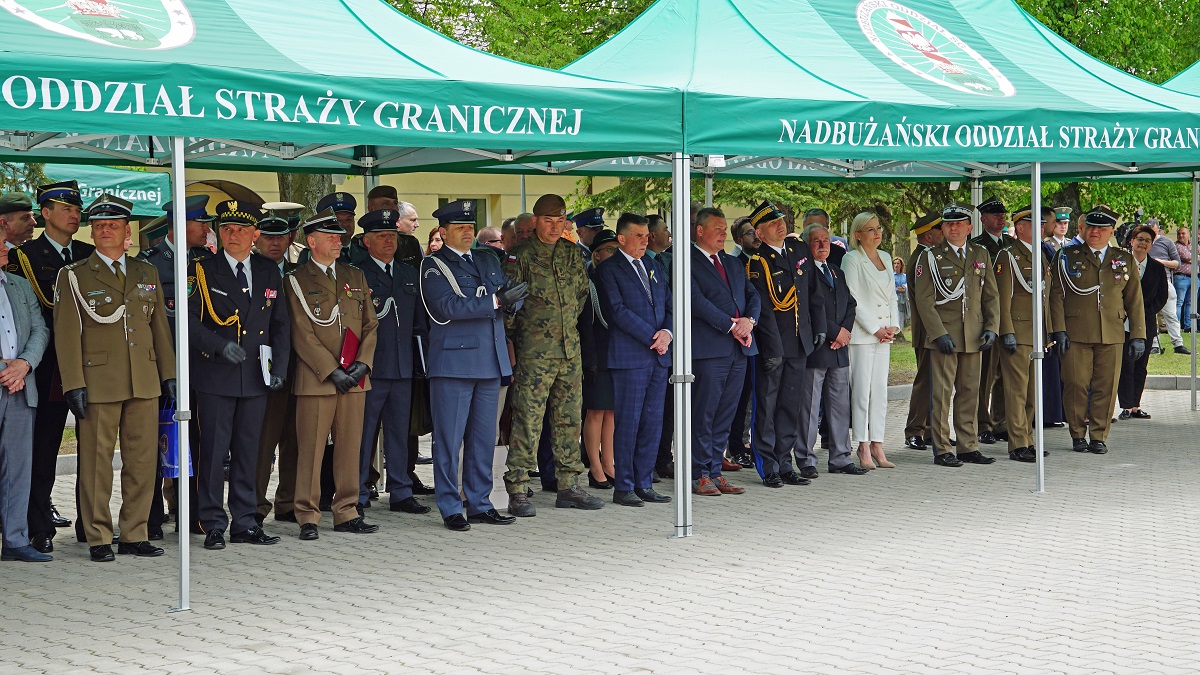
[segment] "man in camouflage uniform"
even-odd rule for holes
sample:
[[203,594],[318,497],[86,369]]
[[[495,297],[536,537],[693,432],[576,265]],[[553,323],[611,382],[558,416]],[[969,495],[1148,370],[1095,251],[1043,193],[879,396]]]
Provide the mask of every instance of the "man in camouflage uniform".
[[600,509],[604,502],[578,487],[578,475],[584,471],[578,453],[582,383],[582,371],[577,321],[589,292],[586,270],[575,244],[561,237],[566,222],[565,203],[559,195],[542,195],[534,205],[535,234],[513,250],[502,265],[506,276],[515,283],[528,282],[530,292],[521,311],[506,320],[506,331],[513,344],[516,358],[510,394],[513,403],[512,438],[504,481],[510,497],[509,514],[520,517],[535,516],[535,509],[526,494],[529,472],[537,466],[536,455],[543,418],[549,409],[555,470],[558,486],[556,508]]

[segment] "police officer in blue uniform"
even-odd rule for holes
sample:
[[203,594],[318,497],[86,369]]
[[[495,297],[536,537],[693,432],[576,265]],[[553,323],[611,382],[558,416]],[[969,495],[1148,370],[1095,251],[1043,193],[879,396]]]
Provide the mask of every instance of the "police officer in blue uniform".
[[[507,279],[494,256],[473,253],[475,217],[474,204],[469,199],[449,203],[436,211],[444,247],[422,261],[420,272],[420,293],[431,320],[428,370],[434,427],[434,469],[436,501],[445,526],[452,531],[469,531],[471,522],[510,525],[516,518],[500,514],[488,498],[493,486],[492,468],[500,378],[512,374],[507,348],[503,312],[516,312],[529,289],[526,283],[513,285]],[[463,448],[461,497],[459,490],[459,447]]]
[[390,510],[416,514],[428,513],[431,509],[415,499],[407,469],[410,414],[413,377],[421,366],[418,355],[414,355],[414,335],[427,332],[425,310],[419,310],[418,285],[419,275],[414,267],[394,261],[400,235],[396,226],[399,210],[380,210],[367,213],[357,222],[363,233],[362,244],[370,256],[360,264],[371,290],[372,300],[379,322],[376,354],[372,372],[372,387],[366,394],[360,462],[361,485],[359,505],[365,507],[369,502],[368,479],[378,431],[382,422],[383,448],[387,469],[386,489],[390,497]]

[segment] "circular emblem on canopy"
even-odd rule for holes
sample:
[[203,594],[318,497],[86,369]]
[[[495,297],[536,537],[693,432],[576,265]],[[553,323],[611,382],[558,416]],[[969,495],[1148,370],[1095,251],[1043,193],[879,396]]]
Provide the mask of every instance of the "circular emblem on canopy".
[[195,36],[195,24],[183,0],[0,0],[0,6],[16,16],[29,21],[52,32],[101,44],[136,49],[169,49],[189,44]]
[[920,13],[892,0],[862,0],[857,7],[858,22],[867,39],[891,60],[908,71],[920,77],[965,93],[996,97],[1014,96],[1015,88],[1005,76],[981,55],[949,31]]

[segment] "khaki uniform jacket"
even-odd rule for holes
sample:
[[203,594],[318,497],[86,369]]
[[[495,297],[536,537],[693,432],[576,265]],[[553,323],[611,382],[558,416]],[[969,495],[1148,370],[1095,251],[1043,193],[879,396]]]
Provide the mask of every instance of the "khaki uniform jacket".
[[1014,334],[1019,345],[1034,346],[1033,295],[1026,287],[1033,288],[1033,254],[1037,254],[1041,261],[1043,286],[1042,294],[1043,312],[1043,331],[1040,337],[1044,346],[1050,323],[1049,305],[1050,283],[1049,275],[1050,264],[1042,254],[1041,244],[1037,244],[1034,253],[1023,243],[1018,241],[1015,245],[1011,245],[1000,251],[995,267],[999,297],[1000,335]]
[[926,349],[926,332],[920,317],[920,313],[916,311],[915,286],[912,282],[919,259],[927,249],[926,245],[918,244],[910,258],[906,268],[910,279],[907,292],[911,316],[911,344],[918,349]]
[[1138,268],[1130,252],[1109,245],[1102,262],[1097,263],[1088,244],[1063,247],[1053,265],[1050,301],[1053,332],[1065,331],[1072,342],[1100,344],[1122,344],[1125,340],[1125,321],[1128,317],[1130,338],[1146,338],[1147,332]]
[[[166,315],[164,299],[156,268],[147,262],[125,255],[125,283],[121,286],[111,268],[94,251],[88,258],[64,267],[58,274],[54,315],[54,337],[64,391],[87,387],[88,402],[107,403],[159,397],[162,391],[160,383],[177,376],[171,328]],[[104,324],[94,317],[110,317],[123,306],[125,311],[124,318]],[[72,288],[71,275],[77,280],[78,292]]]
[[[364,273],[356,267],[340,262],[335,263],[336,287],[314,262],[310,260],[289,273],[283,284],[283,292],[287,298],[292,328],[291,345],[296,369],[291,391],[297,395],[337,395],[337,389],[327,379],[330,373],[338,367],[346,328],[353,330],[360,342],[356,360],[372,367],[377,339],[377,319]],[[309,317],[309,313],[319,321],[327,321],[336,309],[339,319],[326,326],[317,325]],[[362,390],[370,390],[370,376],[363,381]]]
[[[999,312],[996,279],[992,272],[991,257],[985,247],[967,242],[965,249],[965,260],[961,260],[951,245],[944,241],[917,257],[914,269],[915,305],[926,332],[925,348],[936,348],[935,340],[943,335],[949,334],[955,342],[957,352],[971,353],[980,351],[980,338],[984,330],[999,331]],[[944,302],[945,296],[935,286],[934,275],[940,275],[942,284],[952,290],[958,287],[959,282],[965,279],[962,298]]]
[[518,365],[529,357],[577,359],[580,355],[580,341],[578,329],[578,319],[589,296],[588,278],[584,262],[575,243],[560,237],[553,246],[542,243],[535,235],[513,249],[502,263],[503,272],[513,283],[528,282],[530,293],[519,312],[505,320],[507,336],[513,343]]

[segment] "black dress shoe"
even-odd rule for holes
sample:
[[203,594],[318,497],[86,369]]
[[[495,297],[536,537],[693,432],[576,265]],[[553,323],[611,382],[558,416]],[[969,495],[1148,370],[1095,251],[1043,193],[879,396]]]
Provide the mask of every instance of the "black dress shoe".
[[660,503],[668,503],[672,501],[672,497],[670,496],[659,494],[652,488],[635,488],[634,494],[645,502]]
[[1087,452],[1089,448],[1088,449],[1088,444],[1086,439],[1082,438],[1072,438],[1072,450],[1076,452]]
[[995,435],[990,431],[985,431],[979,434],[979,442],[985,444],[994,444],[997,439]]
[[960,467],[964,464],[953,453],[943,453],[935,457],[935,464],[937,465],[949,467]]
[[334,532],[364,534],[375,533],[379,529],[378,525],[366,523],[361,516],[334,526]]
[[632,491],[614,491],[613,496],[613,503],[620,505],[632,507],[643,507],[645,502]]
[[498,525],[509,525],[516,522],[516,517],[507,515],[500,514],[494,507],[484,512],[468,516],[466,520],[470,523],[482,523]]
[[157,527],[148,527],[148,540],[153,541],[158,541],[164,539],[164,532],[161,526]]
[[218,528],[209,532],[206,537],[203,546],[205,549],[212,550],[220,550],[226,548],[226,543],[223,536],[224,530]]
[[1052,428],[1062,428],[1066,426],[1065,422],[1052,422],[1047,425],[1047,427]]
[[368,484],[368,494],[369,500],[373,501],[377,501],[379,498],[379,491],[377,485],[373,484]]
[[274,517],[275,521],[288,522],[297,522],[294,510],[290,510],[282,513],[276,513]]
[[997,441],[1009,441],[1009,435],[1007,431],[1000,431],[998,432],[993,432],[993,436],[995,437]]
[[870,473],[870,470],[852,463],[839,467],[828,467],[828,473],[835,474],[858,475],[864,475]]
[[311,524],[302,524],[300,527],[299,540],[306,541],[317,540],[319,536],[317,525],[309,523]]
[[1129,420],[1131,415],[1129,409],[1122,409],[1121,413],[1118,415],[1118,419],[1123,421],[1125,420]]
[[122,555],[127,554],[132,554],[139,557],[157,557],[164,554],[164,549],[155,546],[146,541],[139,542],[118,542],[117,553]]
[[661,478],[659,473],[657,469],[652,471],[652,484],[660,483],[662,479]]
[[397,502],[390,502],[390,511],[397,512],[401,512],[413,514],[424,514],[430,511],[430,507],[423,505],[413,497],[409,497]]
[[1033,448],[1027,447],[1017,448],[1009,451],[1009,456],[1010,460],[1029,463],[1036,462],[1036,455]]
[[752,453],[748,451],[743,452],[738,454],[736,461],[744,468],[750,468],[754,467],[754,461]]
[[986,456],[978,451],[971,452],[958,454],[958,458],[961,462],[965,463],[987,465],[996,462],[995,458]]
[[48,554],[54,551],[53,542],[53,537],[50,535],[36,535],[31,538],[30,544],[38,553]]
[[101,545],[99,546],[94,546],[89,548],[90,558],[92,562],[111,562],[115,560],[115,557],[112,549],[110,545]]
[[64,518],[57,510],[55,506],[51,504],[50,511],[50,517],[49,519],[52,525],[56,528],[61,528],[68,527],[73,523],[68,519]]
[[793,470],[780,475],[783,482],[789,485],[798,486],[809,485],[811,481],[802,477],[800,474]]
[[812,480],[818,478],[819,474],[816,467],[806,466],[800,469],[800,476],[805,479]]
[[1088,446],[1088,452],[1095,454],[1106,454],[1108,451],[1105,441],[1092,440]]
[[784,484],[780,474],[776,473],[768,473],[762,480],[764,486],[771,488],[782,488]]
[[957,446],[957,439],[955,438],[951,438],[950,440],[950,444],[953,448]]
[[433,463],[433,457],[429,456],[418,455],[414,463],[418,465],[427,465]]
[[923,438],[919,436],[911,436],[906,438],[905,442],[905,446],[909,448],[923,450],[927,447]]
[[266,516],[261,514],[256,513],[254,517],[257,525],[260,527],[264,524]]
[[605,489],[603,490],[613,489],[613,483],[607,480],[601,481],[596,480],[589,471],[588,477],[589,487],[595,489]]
[[435,488],[424,485],[420,480],[413,479],[412,482],[412,493],[415,495],[419,495],[426,496],[435,494]]
[[364,504],[356,504],[355,508],[358,516],[361,519],[364,515]]
[[248,543],[258,545],[272,545],[277,543],[282,539],[277,536],[267,535],[261,527],[257,526],[244,532],[231,534],[230,539],[230,543]]
[[451,531],[462,532],[470,530],[471,526],[467,519],[461,514],[451,514],[453,515],[443,518],[444,526]]
[[1130,412],[1130,417],[1134,419],[1150,419],[1153,417],[1148,413],[1141,409],[1137,409]]

